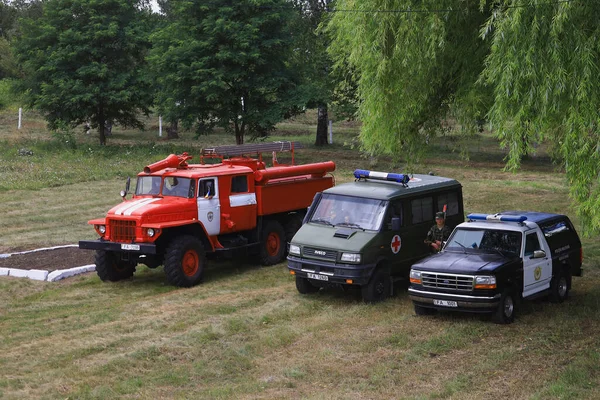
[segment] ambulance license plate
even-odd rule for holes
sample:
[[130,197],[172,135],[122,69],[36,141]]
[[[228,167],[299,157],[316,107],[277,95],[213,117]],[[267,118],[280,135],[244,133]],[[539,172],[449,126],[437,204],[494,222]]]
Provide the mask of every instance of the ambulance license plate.
[[316,274],[311,273],[307,273],[307,277],[310,279],[312,279],[324,281],[328,281],[328,276]]
[[134,244],[121,244],[121,249],[124,250],[130,250],[139,251],[140,249],[140,245]]
[[433,303],[434,305],[448,307],[458,307],[458,305],[456,301],[439,300],[435,299],[434,298]]

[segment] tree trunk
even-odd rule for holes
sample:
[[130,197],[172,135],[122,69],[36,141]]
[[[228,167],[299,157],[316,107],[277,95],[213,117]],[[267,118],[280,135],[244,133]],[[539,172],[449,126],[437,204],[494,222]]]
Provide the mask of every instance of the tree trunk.
[[236,145],[240,145],[244,143],[244,135],[245,125],[244,121],[240,126],[236,120],[234,123],[235,129]]
[[177,139],[179,138],[178,133],[178,121],[172,121],[168,127],[167,128],[167,139]]
[[107,120],[105,126],[105,135],[106,137],[110,137],[112,134],[112,130],[113,124],[112,120]]
[[320,104],[318,107],[318,115],[316,136],[315,145],[320,146],[327,145],[328,143],[327,137],[328,119],[328,111],[327,104]]
[[100,107],[98,114],[98,131],[99,135],[100,145],[106,145],[105,126],[105,120],[102,107]]

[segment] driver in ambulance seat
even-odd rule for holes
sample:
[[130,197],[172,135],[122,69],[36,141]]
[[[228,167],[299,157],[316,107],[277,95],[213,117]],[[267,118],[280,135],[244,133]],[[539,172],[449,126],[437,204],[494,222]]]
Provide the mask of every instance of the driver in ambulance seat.
[[451,233],[451,229],[445,225],[445,212],[437,212],[435,218],[436,224],[431,227],[424,242],[429,246],[431,252],[436,253],[440,251],[444,242],[447,241]]

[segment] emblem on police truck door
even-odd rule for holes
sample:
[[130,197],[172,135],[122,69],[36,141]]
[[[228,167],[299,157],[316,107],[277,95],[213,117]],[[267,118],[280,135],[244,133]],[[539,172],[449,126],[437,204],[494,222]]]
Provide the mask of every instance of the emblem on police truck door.
[[214,212],[208,212],[207,217],[209,222],[212,222],[214,214],[212,213]]
[[401,239],[399,235],[394,235],[391,242],[391,249],[394,254],[397,254],[399,251],[401,247]]
[[542,268],[539,266],[537,266],[534,271],[534,277],[536,281],[540,279],[541,278]]

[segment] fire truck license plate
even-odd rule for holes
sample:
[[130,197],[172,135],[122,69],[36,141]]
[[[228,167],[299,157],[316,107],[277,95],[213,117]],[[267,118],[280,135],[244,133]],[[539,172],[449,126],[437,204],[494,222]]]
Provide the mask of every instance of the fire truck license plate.
[[319,280],[324,281],[328,281],[328,276],[320,275],[319,274],[307,273],[307,277],[311,279]]
[[132,250],[139,251],[140,249],[140,245],[134,244],[121,244],[121,249],[124,250]]
[[433,300],[433,304],[438,306],[453,307],[458,307],[458,305],[456,301],[439,300],[435,299]]

